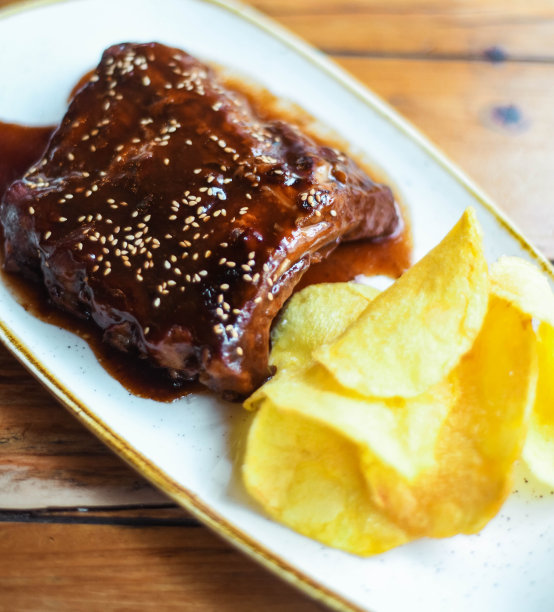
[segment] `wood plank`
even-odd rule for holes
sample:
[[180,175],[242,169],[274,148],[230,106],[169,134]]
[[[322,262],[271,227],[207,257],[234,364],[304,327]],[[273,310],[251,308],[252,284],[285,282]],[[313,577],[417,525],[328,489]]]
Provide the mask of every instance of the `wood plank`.
[[134,527],[90,525],[22,524],[0,524],[0,609],[12,612],[65,612],[102,610],[106,612],[174,610],[193,610],[197,612],[235,612],[249,610],[300,612],[316,612],[322,608],[263,570],[203,528],[181,527],[138,528]]
[[399,112],[410,120],[478,183],[550,259],[554,259],[554,204],[552,200],[552,161],[554,157],[554,115],[552,103],[554,96],[554,65],[526,65],[509,63],[498,65],[458,62],[430,62],[417,60],[340,58],[339,63],[377,93],[391,103]]
[[133,471],[101,443],[47,393],[5,349],[0,347],[0,508],[30,508],[50,506],[95,506],[164,503],[167,499]]
[[335,0],[304,0],[300,2],[285,0],[277,3],[272,0],[254,0],[251,4],[272,17],[315,46],[329,52],[341,51],[361,54],[424,55],[428,57],[457,56],[484,58],[491,47],[500,47],[508,57],[525,58],[554,58],[554,4],[546,0],[532,2],[488,0],[462,0],[445,2],[441,0],[416,1],[398,0],[351,0],[346,3]]

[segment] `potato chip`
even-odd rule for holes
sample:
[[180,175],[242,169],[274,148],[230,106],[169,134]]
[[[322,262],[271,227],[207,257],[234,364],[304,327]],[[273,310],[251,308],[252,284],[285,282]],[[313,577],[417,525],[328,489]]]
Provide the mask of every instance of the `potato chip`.
[[530,320],[507,301],[492,296],[484,325],[473,347],[450,376],[453,405],[439,435],[436,448],[436,463],[411,482],[379,464],[371,454],[363,466],[374,501],[390,518],[414,535],[444,537],[460,533],[474,533],[480,530],[498,511],[511,489],[513,464],[519,456],[525,439],[527,418],[535,397],[537,374],[536,338]]
[[[273,352],[291,359],[296,365],[280,378],[275,377],[260,389],[255,404],[259,407],[248,437],[243,472],[246,487],[270,515],[299,532],[328,544],[362,555],[375,554],[408,541],[410,537],[372,505],[360,468],[360,452],[370,439],[385,459],[402,471],[407,468],[410,476],[433,462],[433,431],[437,434],[446,415],[445,405],[437,399],[433,407],[430,402],[415,401],[410,409],[403,400],[390,400],[393,410],[378,401],[368,407],[368,400],[339,386],[323,367],[313,362],[309,355],[312,347],[340,333],[365,307],[367,300],[377,292],[365,286],[350,284],[334,284],[308,288],[293,298],[287,307],[275,331]],[[295,335],[306,325],[319,320],[323,323],[313,328],[306,339]],[[327,323],[317,317],[323,310],[334,320]],[[367,427],[368,413],[372,414],[372,427]],[[360,292],[364,296],[365,304],[359,300]],[[273,396],[282,406],[274,406]]]
[[327,342],[333,341],[337,337],[353,322],[379,292],[375,288],[352,282],[346,283],[326,283],[309,286],[293,296],[285,307],[272,333],[272,348],[269,363],[277,368],[275,376],[246,400],[244,406],[250,410],[255,409],[264,398],[268,383],[273,385],[283,376],[288,376],[291,372],[308,367],[315,362],[312,353],[314,349]]
[[334,340],[355,320],[379,292],[375,288],[352,282],[346,283],[327,283],[309,286],[293,296],[285,308],[272,333],[272,347],[270,363],[276,366],[278,371],[303,366],[313,361],[312,352],[323,344]]
[[[271,362],[278,367],[277,374],[246,401],[246,407],[255,408],[267,397],[279,408],[296,411],[336,430],[340,434],[350,438],[364,448],[371,445],[381,458],[407,477],[413,477],[422,469],[433,461],[434,444],[448,407],[444,400],[445,393],[441,386],[408,402],[401,398],[391,398],[388,403],[381,400],[372,401],[340,386],[321,365],[314,368],[313,349],[337,336],[364,310],[371,298],[380,293],[373,288],[355,283],[331,283],[308,287],[291,299],[274,331]],[[369,420],[374,424],[369,429],[365,425]]]
[[325,366],[342,385],[367,396],[386,397],[412,397],[418,395],[444,378],[470,348],[479,332],[487,309],[488,293],[488,271],[483,252],[481,233],[473,209],[468,209],[457,224],[441,243],[390,287],[373,300],[364,312],[344,333],[338,340],[315,351],[315,358]]
[[505,299],[525,313],[542,321],[547,322],[554,327],[554,296],[547,279],[534,265],[522,259],[515,257],[504,256],[491,266],[491,292]]
[[445,400],[451,397],[448,386],[440,383],[429,391],[416,398],[405,399],[399,398],[390,399],[368,398],[342,388],[321,365],[316,364],[307,369],[265,386],[265,395],[278,409],[310,418],[356,444],[363,450],[370,448],[378,459],[407,478],[412,478],[435,462],[434,451],[439,431],[448,413],[449,405]]
[[529,426],[528,436],[523,451],[523,458],[535,476],[549,485],[554,486],[554,327],[546,323],[542,323],[538,329],[539,378],[535,403]]
[[380,513],[371,503],[361,470],[357,446],[325,426],[314,422],[308,418],[276,409],[269,400],[265,400],[256,415],[248,436],[247,449],[243,469],[244,482],[251,495],[260,502],[269,515],[299,532],[329,545],[361,555],[376,554],[402,544],[409,539],[405,532]]
[[535,403],[529,425],[529,430],[523,453],[523,457],[531,471],[541,480],[554,486],[554,295],[547,279],[534,265],[522,259],[504,256],[491,267],[491,291],[507,300],[522,312],[542,322],[538,330],[539,376]]

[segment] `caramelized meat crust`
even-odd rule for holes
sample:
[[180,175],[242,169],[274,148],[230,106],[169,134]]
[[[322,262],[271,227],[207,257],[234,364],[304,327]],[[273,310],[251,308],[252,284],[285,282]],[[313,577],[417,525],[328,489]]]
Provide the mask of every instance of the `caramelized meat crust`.
[[154,43],[116,45],[105,51],[99,65],[75,94],[42,159],[7,190],[0,209],[0,219],[5,233],[5,268],[44,282],[54,304],[79,316],[93,319],[103,332],[105,341],[167,370],[176,381],[198,378],[208,387],[228,397],[243,397],[267,379],[270,323],[307,268],[333,250],[341,240],[382,239],[397,232],[401,220],[389,188],[372,182],[355,163],[333,148],[322,146],[291,124],[281,120],[261,120],[243,95],[225,87],[210,68],[182,51]]

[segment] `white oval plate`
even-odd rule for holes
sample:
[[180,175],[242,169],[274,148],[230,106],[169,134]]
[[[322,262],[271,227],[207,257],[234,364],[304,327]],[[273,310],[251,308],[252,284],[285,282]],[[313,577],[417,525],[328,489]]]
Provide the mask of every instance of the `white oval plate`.
[[[131,396],[101,368],[87,345],[70,333],[35,319],[22,308],[5,287],[0,285],[0,337],[21,361],[79,419],[152,482],[230,542],[311,595],[337,609],[383,611],[411,610],[533,611],[554,609],[554,496],[544,495],[523,480],[497,517],[478,535],[417,542],[370,559],[361,559],[313,542],[269,520],[247,499],[232,467],[249,417],[238,407],[207,396],[185,398],[169,405]],[[411,212],[417,258],[439,241],[467,206],[474,205],[485,231],[487,255],[492,261],[502,254],[518,255],[534,261],[554,279],[551,267],[465,177],[390,108],[315,51],[252,10],[226,1],[170,0],[85,0],[69,3],[40,3],[4,11],[0,23],[0,120],[49,125],[62,117],[69,91],[81,75],[96,64],[104,47],[117,42],[154,40],[173,45],[248,76],[281,97],[296,102],[370,159],[398,186]]]

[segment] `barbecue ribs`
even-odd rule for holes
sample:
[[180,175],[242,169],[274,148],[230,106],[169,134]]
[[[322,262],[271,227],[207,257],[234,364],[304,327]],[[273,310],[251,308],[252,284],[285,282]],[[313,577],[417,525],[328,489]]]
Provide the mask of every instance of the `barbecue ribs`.
[[0,211],[5,238],[5,268],[44,282],[54,304],[79,316],[93,319],[103,332],[104,341],[166,369],[175,381],[198,378],[208,387],[228,397],[244,397],[268,377],[269,330],[273,319],[309,265],[330,253],[341,240],[381,239],[397,232],[401,220],[389,188],[372,182],[355,163],[333,148],[320,145],[296,127],[280,119],[263,120],[243,95],[224,86],[211,69],[182,51],[155,43],[115,45],[105,51],[98,67],[75,93],[64,119],[51,138],[44,156],[7,190]]

